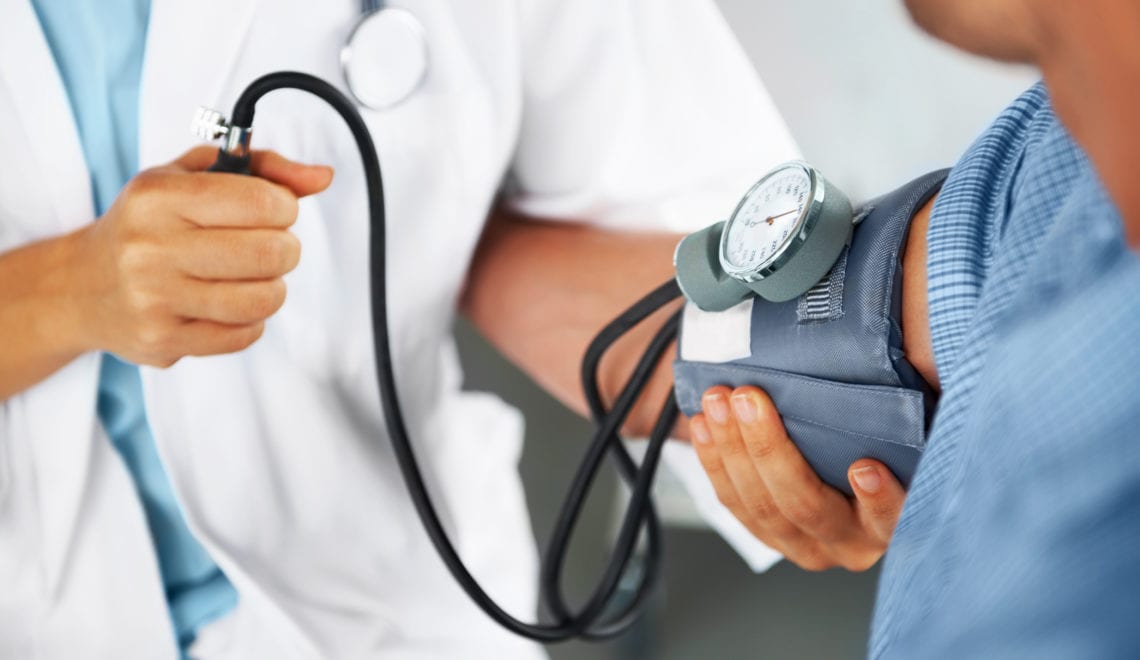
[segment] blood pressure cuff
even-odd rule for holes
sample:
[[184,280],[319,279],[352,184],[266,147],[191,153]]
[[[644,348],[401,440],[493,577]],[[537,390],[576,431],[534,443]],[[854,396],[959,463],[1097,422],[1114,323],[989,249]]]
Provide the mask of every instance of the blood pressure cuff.
[[848,245],[827,277],[800,298],[777,304],[755,297],[725,312],[705,312],[687,302],[680,331],[679,357],[674,365],[676,396],[681,411],[690,416],[700,411],[702,394],[710,387],[756,385],[768,392],[780,413],[790,437],[823,481],[848,494],[852,494],[846,475],[849,465],[860,458],[873,458],[887,465],[902,483],[908,486],[922,452],[935,403],[934,392],[904,357],[901,332],[902,284],[902,257],[912,218],[940,188],[948,172],[944,170],[928,174],[868,203],[857,212],[858,223]]

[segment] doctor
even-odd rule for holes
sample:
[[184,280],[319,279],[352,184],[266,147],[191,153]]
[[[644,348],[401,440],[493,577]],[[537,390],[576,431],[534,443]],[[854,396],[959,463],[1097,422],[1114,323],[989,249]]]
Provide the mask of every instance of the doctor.
[[[247,83],[270,70],[297,69],[342,83],[336,53],[360,14],[359,2],[283,0],[0,1],[0,331],[0,656],[16,658],[496,658],[541,656],[541,649],[498,630],[452,583],[418,524],[385,441],[373,370],[368,312],[365,196],[355,150],[337,116],[304,95],[277,94],[259,104],[257,180],[203,173],[212,152],[193,148],[185,121],[198,104],[227,108]],[[406,101],[385,110],[363,109],[383,160],[388,206],[393,345],[406,413],[442,510],[469,567],[518,616],[534,613],[536,560],[516,468],[522,428],[518,414],[490,395],[464,392],[450,330],[458,306],[539,383],[579,410],[576,363],[593,332],[640,293],[667,276],[676,232],[714,220],[754,176],[797,153],[788,133],[711,1],[402,0],[427,39],[427,75]],[[615,381],[630,361],[620,354],[607,367]]]

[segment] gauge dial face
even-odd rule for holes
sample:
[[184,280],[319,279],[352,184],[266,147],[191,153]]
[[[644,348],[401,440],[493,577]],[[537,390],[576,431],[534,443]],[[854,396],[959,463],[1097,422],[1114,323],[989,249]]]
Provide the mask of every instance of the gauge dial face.
[[742,275],[764,269],[783,253],[801,227],[811,203],[812,183],[809,171],[801,164],[790,164],[769,174],[752,188],[738,206],[726,227],[721,250],[721,258],[725,269]]

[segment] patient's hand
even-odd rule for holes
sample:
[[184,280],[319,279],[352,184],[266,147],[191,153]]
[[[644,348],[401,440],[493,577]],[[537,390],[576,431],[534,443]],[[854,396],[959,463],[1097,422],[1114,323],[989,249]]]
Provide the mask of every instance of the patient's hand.
[[773,402],[762,390],[754,387],[737,388],[715,387],[704,393],[703,410],[690,421],[694,447],[722,503],[759,539],[805,570],[818,571],[838,566],[857,572],[872,567],[886,550],[905,498],[905,491],[884,464],[865,458],[851,465],[847,474],[856,498],[849,498],[821,481],[790,440]]

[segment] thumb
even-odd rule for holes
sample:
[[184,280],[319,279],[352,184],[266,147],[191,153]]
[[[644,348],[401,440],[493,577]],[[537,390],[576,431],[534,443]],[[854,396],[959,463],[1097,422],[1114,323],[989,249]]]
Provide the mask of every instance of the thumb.
[[849,466],[848,479],[855,494],[859,519],[864,528],[884,543],[889,542],[899,517],[907,493],[890,471],[882,463],[869,459],[862,459]]
[[306,165],[288,159],[273,151],[254,151],[251,155],[251,173],[257,176],[288,188],[298,197],[303,197],[321,192],[331,184],[334,173],[333,168],[322,165]]
[[[318,193],[326,189],[331,183],[334,171],[331,167],[320,165],[306,165],[288,159],[273,151],[256,150],[251,152],[251,174],[288,188],[295,196],[302,197]],[[184,171],[197,172],[204,171],[216,161],[218,154],[218,147],[203,144],[188,151],[171,164],[175,167]]]

